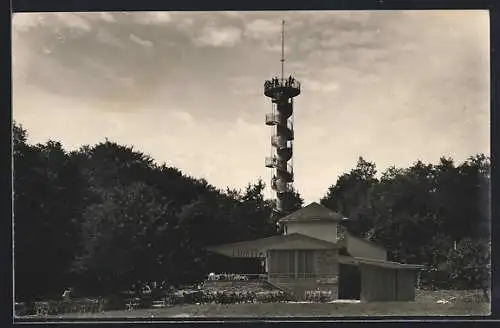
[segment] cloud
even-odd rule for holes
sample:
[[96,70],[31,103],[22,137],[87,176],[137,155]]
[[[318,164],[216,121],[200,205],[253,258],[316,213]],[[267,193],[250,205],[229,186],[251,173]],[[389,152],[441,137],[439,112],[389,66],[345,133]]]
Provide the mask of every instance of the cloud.
[[12,25],[15,32],[28,32],[32,29],[50,27],[53,32],[60,32],[63,30],[68,30],[78,35],[91,31],[92,27],[91,23],[84,15],[75,13],[16,13],[13,17]]
[[308,90],[313,91],[319,92],[330,93],[334,91],[337,91],[339,88],[338,84],[334,82],[321,81],[321,82],[313,80],[302,80],[301,82],[305,84],[306,85]]
[[130,40],[144,47],[149,48],[153,47],[154,46],[153,42],[152,42],[148,40],[141,39],[141,38],[133,34],[130,34],[129,37]]
[[232,93],[236,95],[243,95],[248,96],[259,97],[262,91],[263,82],[262,79],[256,76],[239,76],[237,77],[232,77],[228,78],[228,85]]
[[124,44],[119,38],[114,35],[109,31],[105,29],[99,29],[96,36],[96,40],[99,42],[109,45],[117,46],[120,47],[124,45]]
[[275,38],[280,36],[281,26],[279,22],[275,22],[267,19],[256,19],[248,23],[245,27],[245,36],[254,39],[262,40],[264,38]]
[[280,35],[281,19],[285,19],[286,55],[285,74],[293,73],[302,84],[302,94],[295,99],[295,146],[296,185],[307,201],[317,200],[336,179],[338,175],[351,169],[360,154],[376,162],[380,170],[389,165],[405,166],[416,159],[435,160],[445,153],[459,160],[473,153],[489,151],[489,53],[488,12],[469,12],[310,12],[276,12],[60,13],[14,14],[12,46],[13,70],[13,117],[27,127],[33,141],[42,142],[53,137],[72,147],[100,141],[106,136],[125,144],[133,144],[159,161],[166,161],[195,176],[204,176],[218,186],[243,187],[260,176],[268,181],[270,173],[261,163],[271,150],[269,139],[272,129],[265,126],[262,116],[271,109],[271,101],[262,94],[263,81],[280,72]]
[[193,40],[195,45],[202,46],[225,47],[232,47],[240,41],[242,33],[240,29],[236,27],[228,26],[223,27],[211,26],[206,26],[197,37]]
[[243,12],[233,11],[224,11],[220,13],[227,16],[227,17],[234,18],[243,18],[244,15]]
[[101,12],[100,14],[99,12],[100,19],[102,19],[104,21],[109,23],[113,23],[117,22],[116,18],[114,17],[112,13],[106,12]]
[[12,26],[14,31],[20,31],[25,32],[30,30],[30,29],[38,27],[42,25],[44,17],[36,13],[14,13],[12,17]]
[[171,113],[171,116],[176,119],[183,123],[190,124],[194,124],[193,117],[189,112],[183,111],[176,111]]
[[56,13],[54,14],[57,18],[57,19],[62,26],[62,27],[77,30],[81,30],[85,32],[89,32],[90,31],[92,27],[90,23],[84,16],[79,14],[65,13]]
[[172,22],[172,17],[170,13],[166,12],[140,12],[138,13],[134,13],[133,15],[134,19],[137,23],[149,25],[149,24],[156,25],[160,25],[167,24],[171,22]]

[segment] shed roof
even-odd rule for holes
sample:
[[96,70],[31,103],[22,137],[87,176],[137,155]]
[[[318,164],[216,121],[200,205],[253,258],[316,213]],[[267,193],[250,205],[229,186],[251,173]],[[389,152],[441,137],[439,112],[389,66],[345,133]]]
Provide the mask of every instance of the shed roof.
[[341,222],[346,218],[344,216],[318,203],[314,202],[280,219],[278,222],[298,222],[321,221]]
[[410,264],[405,264],[396,262],[379,260],[356,257],[344,256],[339,256],[339,263],[353,265],[367,265],[376,266],[384,268],[397,269],[421,269],[425,266],[422,265]]

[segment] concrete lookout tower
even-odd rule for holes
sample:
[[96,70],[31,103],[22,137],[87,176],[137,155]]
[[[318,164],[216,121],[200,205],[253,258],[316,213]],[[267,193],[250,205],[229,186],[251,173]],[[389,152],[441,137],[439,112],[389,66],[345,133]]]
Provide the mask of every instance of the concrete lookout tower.
[[284,21],[282,21],[282,29],[281,36],[282,42],[281,65],[281,78],[276,77],[270,80],[266,80],[264,86],[264,96],[271,98],[272,106],[272,112],[266,114],[265,120],[266,125],[275,127],[275,133],[271,136],[272,155],[266,158],[265,163],[266,167],[273,169],[273,176],[271,182],[271,187],[276,193],[276,197],[277,203],[276,210],[279,214],[288,210],[286,207],[286,199],[290,197],[290,193],[293,191],[292,184],[294,180],[293,165],[293,142],[294,138],[293,119],[293,98],[299,95],[301,91],[300,83],[291,76],[285,77],[284,70]]

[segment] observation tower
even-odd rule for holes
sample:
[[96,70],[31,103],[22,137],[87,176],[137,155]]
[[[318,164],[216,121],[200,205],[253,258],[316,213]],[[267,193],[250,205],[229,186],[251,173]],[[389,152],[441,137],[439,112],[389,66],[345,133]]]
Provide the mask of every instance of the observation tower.
[[286,199],[287,200],[293,190],[292,184],[294,180],[293,163],[293,142],[294,138],[293,119],[293,99],[300,94],[301,90],[300,83],[291,75],[285,78],[284,67],[284,27],[285,21],[282,21],[281,42],[282,40],[281,55],[281,77],[275,77],[270,80],[266,80],[264,86],[264,96],[271,98],[272,108],[272,112],[266,114],[265,119],[266,125],[274,127],[274,133],[271,137],[271,153],[273,154],[265,159],[265,166],[273,170],[273,175],[271,181],[271,187],[276,193],[276,210],[278,214],[288,211]]

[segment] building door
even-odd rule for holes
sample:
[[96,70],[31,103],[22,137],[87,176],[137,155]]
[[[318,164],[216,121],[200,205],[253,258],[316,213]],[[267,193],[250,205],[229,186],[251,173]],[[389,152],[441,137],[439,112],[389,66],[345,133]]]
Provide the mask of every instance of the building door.
[[339,264],[339,274],[338,297],[340,299],[348,299],[359,300],[361,292],[361,275],[360,271],[358,267],[353,265]]

